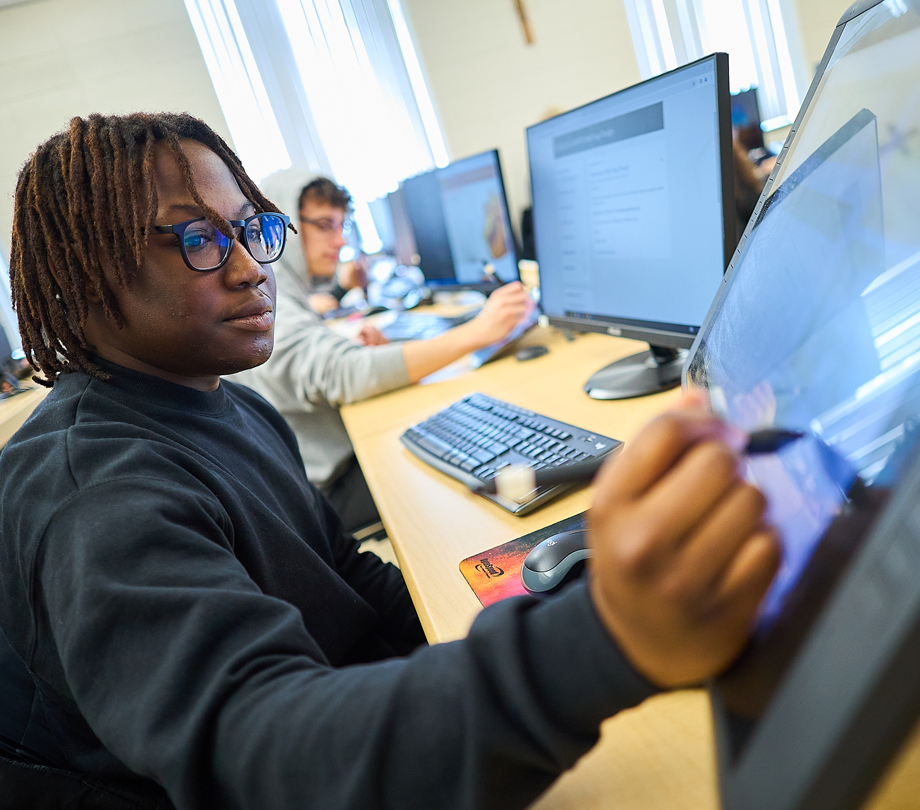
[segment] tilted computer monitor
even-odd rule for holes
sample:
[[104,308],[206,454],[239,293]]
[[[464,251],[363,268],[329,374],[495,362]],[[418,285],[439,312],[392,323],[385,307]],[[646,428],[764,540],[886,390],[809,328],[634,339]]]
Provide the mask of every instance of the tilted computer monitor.
[[398,189],[382,197],[371,201],[368,205],[376,229],[381,242],[381,251],[391,255],[402,265],[417,264],[415,240],[405,212],[401,191]]
[[527,128],[536,253],[540,277],[541,307],[553,325],[584,331],[596,331],[649,342],[650,350],[614,364],[595,374],[585,387],[592,397],[610,399],[641,395],[679,385],[684,356],[679,350],[690,347],[719,287],[735,241],[732,159],[727,54],[716,54]]
[[12,347],[6,334],[1,318],[0,320],[0,373],[5,372],[10,372],[13,370]]
[[761,608],[752,643],[730,670],[712,684],[721,795],[725,810],[844,810],[859,807],[920,715],[920,369],[920,226],[915,203],[920,189],[920,108],[915,99],[920,80],[920,2],[870,0],[854,5],[841,19],[685,366],[687,385],[706,390],[715,410],[746,431],[773,426],[802,431],[806,437],[773,455],[747,460],[747,475],[767,496],[769,518],[781,535],[782,566]]
[[450,163],[446,166],[405,180],[400,187],[402,205],[414,236],[419,265],[428,285],[434,289],[493,289],[498,285],[519,279],[517,252],[511,227],[498,150],[491,150]]
[[393,229],[393,252],[398,262],[403,265],[411,265],[417,263],[417,250],[414,235],[405,210],[405,204],[402,197],[401,191],[398,189],[387,196]]

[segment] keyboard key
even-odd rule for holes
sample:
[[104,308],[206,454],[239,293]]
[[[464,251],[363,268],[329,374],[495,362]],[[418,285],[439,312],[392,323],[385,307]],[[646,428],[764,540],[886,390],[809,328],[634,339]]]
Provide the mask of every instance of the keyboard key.
[[443,458],[452,451],[451,446],[434,436],[428,436],[421,439],[420,444],[439,458]]

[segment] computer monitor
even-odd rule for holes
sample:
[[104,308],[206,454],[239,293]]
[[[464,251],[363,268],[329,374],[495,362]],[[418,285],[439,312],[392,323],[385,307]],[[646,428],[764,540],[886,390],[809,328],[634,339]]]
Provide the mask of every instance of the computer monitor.
[[756,87],[731,95],[731,116],[732,128],[744,149],[749,152],[753,150],[764,149],[765,144],[761,125],[762,121],[760,107]]
[[368,207],[371,217],[380,240],[382,252],[393,254],[395,246],[395,231],[388,196],[383,196],[370,201]]
[[13,372],[14,364],[12,358],[12,347],[8,338],[4,327],[0,319],[0,372]]
[[13,351],[2,323],[0,323],[0,399],[5,398],[22,390],[15,374],[18,365],[13,358]]
[[511,228],[498,150],[490,150],[408,179],[400,187],[403,206],[414,236],[420,268],[428,285],[434,289],[478,289],[488,291],[500,284],[518,279],[517,252]]
[[397,190],[372,201],[368,205],[375,227],[380,238],[383,252],[394,256],[399,264],[409,266],[417,263],[417,258],[415,240],[405,212],[401,191]]
[[539,269],[542,309],[553,325],[583,331],[595,331],[649,342],[650,350],[612,364],[594,375],[584,387],[592,398],[615,399],[644,395],[679,385],[686,348],[690,347],[715,295],[736,242],[727,55],[716,54],[527,128],[536,252]]
[[849,810],[860,806],[920,715],[920,333],[920,231],[915,202],[920,190],[920,109],[914,101],[920,81],[920,3],[866,0],[851,7],[841,19],[685,367],[687,385],[706,390],[715,410],[746,431],[773,426],[803,431],[806,437],[773,455],[746,460],[746,474],[764,493],[782,544],[782,565],[761,609],[751,644],[730,670],[711,684],[721,791],[724,810]]

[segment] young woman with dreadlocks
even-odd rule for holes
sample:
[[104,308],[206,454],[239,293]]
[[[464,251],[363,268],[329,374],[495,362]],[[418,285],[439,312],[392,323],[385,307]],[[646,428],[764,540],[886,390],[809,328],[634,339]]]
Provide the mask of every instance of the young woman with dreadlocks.
[[0,454],[0,625],[25,669],[0,669],[1,711],[24,711],[14,740],[0,738],[0,806],[315,808],[523,808],[595,742],[602,719],[664,687],[697,681],[726,665],[743,645],[752,616],[777,563],[774,540],[761,523],[763,498],[740,480],[735,450],[744,440],[696,405],[657,420],[600,476],[591,530],[595,554],[591,577],[547,601],[512,599],[483,611],[465,640],[428,649],[399,571],[358,550],[327,503],[306,480],[296,441],[279,415],[256,394],[219,376],[264,362],[272,348],[274,282],[270,266],[282,250],[288,221],[258,191],[226,144],[201,122],[182,114],[79,118],[39,148],[22,170],[16,192],[11,278],[25,349],[51,393]]

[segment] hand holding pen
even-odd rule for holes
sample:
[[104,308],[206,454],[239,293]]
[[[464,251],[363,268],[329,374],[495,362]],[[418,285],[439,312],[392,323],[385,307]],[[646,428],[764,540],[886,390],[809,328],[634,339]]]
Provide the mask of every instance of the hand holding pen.
[[756,611],[781,561],[780,539],[767,523],[765,497],[746,480],[739,456],[751,439],[743,432],[717,418],[699,400],[686,397],[682,406],[659,417],[630,440],[622,452],[599,472],[587,516],[588,544],[592,551],[587,586],[597,613],[630,663],[652,682],[669,688],[698,683],[725,668],[746,644]]

